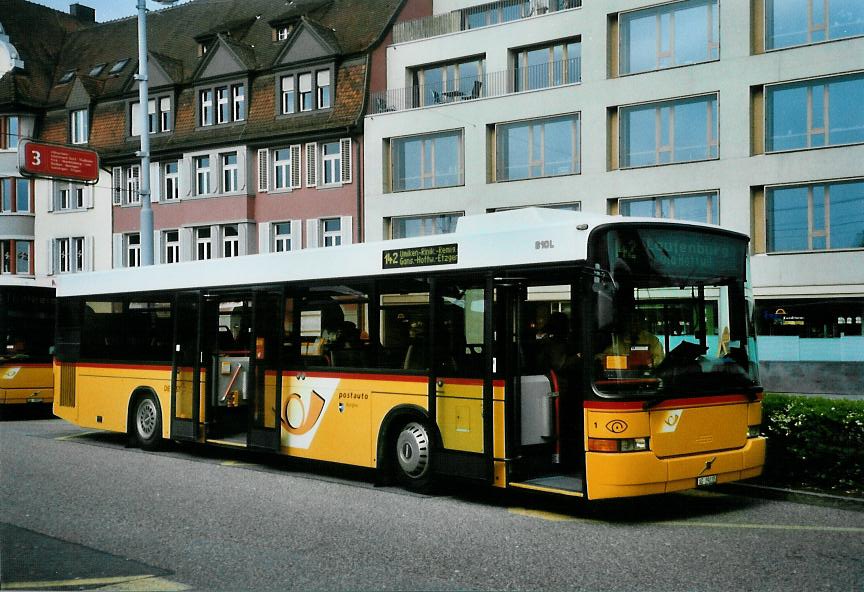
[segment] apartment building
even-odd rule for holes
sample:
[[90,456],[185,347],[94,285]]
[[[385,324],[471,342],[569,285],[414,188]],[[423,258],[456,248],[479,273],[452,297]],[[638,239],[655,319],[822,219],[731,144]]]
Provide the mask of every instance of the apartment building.
[[[141,264],[140,187],[142,175],[149,175],[154,223],[154,261],[159,264],[348,244],[361,239],[363,115],[370,89],[383,88],[385,51],[394,22],[432,13],[428,0],[295,0],[289,3],[260,0],[194,1],[148,14],[149,102],[141,107],[138,92],[137,17],[96,24],[92,10],[75,6],[87,21],[56,36],[24,34],[56,21],[82,21],[23,0],[1,0],[0,21],[9,21],[25,43],[55,47],[51,55],[39,55],[40,70],[12,69],[11,76],[30,80],[31,126],[25,133],[42,141],[80,146],[99,152],[103,176],[95,187],[43,180],[29,181],[31,198],[30,262],[26,274],[35,277]],[[151,166],[142,172],[138,153],[141,133],[150,134]],[[140,115],[147,108],[147,130],[141,129]],[[0,113],[12,108],[0,99]]]
[[452,231],[460,216],[534,205],[625,215],[649,215],[719,224],[751,235],[751,269],[763,381],[770,390],[859,393],[864,379],[864,62],[864,3],[839,0],[504,0],[497,2],[436,0],[432,16],[398,24],[387,52],[387,90],[373,95],[365,128],[365,212],[367,241]]

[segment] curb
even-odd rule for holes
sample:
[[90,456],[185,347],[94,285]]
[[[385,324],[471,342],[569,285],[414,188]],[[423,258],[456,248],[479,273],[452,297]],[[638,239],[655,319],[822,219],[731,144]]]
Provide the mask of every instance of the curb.
[[747,483],[728,483],[717,486],[717,490],[726,493],[752,497],[781,500],[811,505],[837,507],[855,511],[864,512],[864,498],[845,496],[800,490]]

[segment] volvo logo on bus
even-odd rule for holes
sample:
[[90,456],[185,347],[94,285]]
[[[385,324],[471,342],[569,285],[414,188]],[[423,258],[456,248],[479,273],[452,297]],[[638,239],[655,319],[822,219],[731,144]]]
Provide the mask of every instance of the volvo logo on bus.
[[615,434],[619,434],[627,430],[629,426],[625,421],[619,419],[615,419],[610,421],[606,425],[606,429]]

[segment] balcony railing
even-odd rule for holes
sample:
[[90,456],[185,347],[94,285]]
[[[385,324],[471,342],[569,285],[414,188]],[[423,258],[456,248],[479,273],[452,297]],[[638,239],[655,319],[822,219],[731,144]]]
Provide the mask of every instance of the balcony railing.
[[383,91],[372,94],[370,114],[400,111],[436,105],[458,103],[485,97],[493,97],[533,90],[548,88],[581,82],[581,61],[578,57],[571,59],[542,63],[523,68],[519,68],[450,80],[444,82]]
[[393,43],[396,44],[499,24],[568,9],[581,7],[582,0],[499,0],[499,1],[414,20],[396,23],[393,30]]

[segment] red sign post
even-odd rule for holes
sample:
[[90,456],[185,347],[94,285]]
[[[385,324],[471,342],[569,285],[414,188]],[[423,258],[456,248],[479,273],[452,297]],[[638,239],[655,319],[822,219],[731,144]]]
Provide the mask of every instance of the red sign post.
[[32,176],[45,177],[76,182],[93,183],[99,182],[99,158],[97,152],[88,149],[52,144],[34,142],[26,140],[19,144],[19,168],[22,174]]

